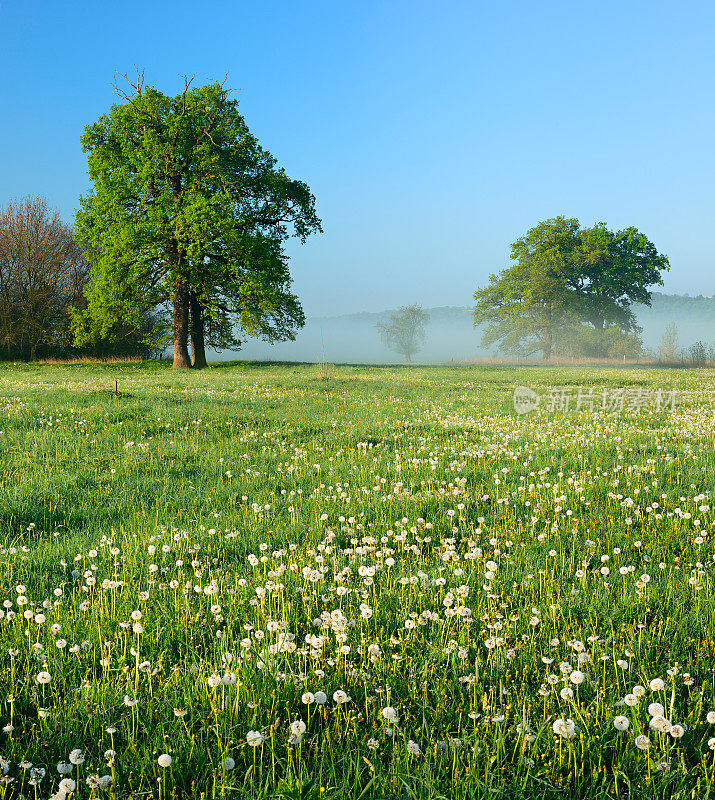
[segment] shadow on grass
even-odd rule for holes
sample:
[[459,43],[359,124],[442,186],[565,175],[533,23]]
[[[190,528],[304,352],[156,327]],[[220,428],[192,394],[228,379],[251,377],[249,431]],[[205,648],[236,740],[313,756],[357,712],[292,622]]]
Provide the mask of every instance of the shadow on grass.
[[58,507],[51,501],[38,498],[30,498],[10,508],[0,508],[0,534],[7,536],[16,536],[32,528],[31,533],[36,534],[52,533],[57,530],[64,531],[82,529],[88,523],[84,514],[73,509],[65,509]]

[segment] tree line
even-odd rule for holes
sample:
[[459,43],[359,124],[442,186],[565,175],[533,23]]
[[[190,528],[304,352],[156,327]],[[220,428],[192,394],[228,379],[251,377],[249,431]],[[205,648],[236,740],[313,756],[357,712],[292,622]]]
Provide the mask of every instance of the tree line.
[[[73,229],[65,225],[44,200],[32,197],[9,205],[0,214],[0,357],[30,359],[49,355],[145,353],[172,341],[174,368],[206,367],[206,348],[236,348],[247,334],[271,341],[292,340],[306,318],[292,289],[285,246],[289,236],[304,240],[322,230],[313,195],[305,183],[291,178],[249,130],[229,89],[219,82],[196,88],[185,78],[183,90],[173,97],[145,84],[141,73],[114,86],[119,101],[84,131],[80,141],[87,156],[91,190],[80,199]],[[669,262],[635,226],[613,232],[602,222],[583,228],[577,219],[560,216],[539,223],[511,245],[511,264],[474,293],[474,325],[484,325],[483,344],[507,354],[527,357],[539,352],[546,361],[555,354],[600,357],[638,355],[643,345],[631,304],[650,305],[650,286],[662,284]],[[407,306],[379,329],[384,344],[410,360],[424,341],[427,317],[419,305]]]
[[0,358],[10,360],[31,360],[50,357],[62,358],[74,355],[151,357],[157,350],[145,341],[149,335],[156,340],[161,339],[159,320],[147,315],[136,330],[123,323],[114,324],[110,337],[78,347],[75,342],[74,319],[87,308],[85,293],[90,281],[90,266],[70,227],[61,220],[58,211],[50,209],[45,199],[29,197],[8,204],[0,213]]

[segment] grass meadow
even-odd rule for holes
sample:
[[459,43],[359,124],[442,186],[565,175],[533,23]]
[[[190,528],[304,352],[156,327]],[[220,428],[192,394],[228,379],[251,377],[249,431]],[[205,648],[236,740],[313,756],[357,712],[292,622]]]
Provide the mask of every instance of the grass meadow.
[[[470,367],[438,368],[337,368],[322,380],[315,366],[227,364],[196,373],[174,373],[165,364],[0,365],[0,797],[323,798],[334,800],[473,798],[715,798],[715,520],[712,491],[715,486],[715,374],[708,370]],[[511,394],[519,383],[546,395],[551,387],[679,391],[675,408],[601,407],[514,414]]]

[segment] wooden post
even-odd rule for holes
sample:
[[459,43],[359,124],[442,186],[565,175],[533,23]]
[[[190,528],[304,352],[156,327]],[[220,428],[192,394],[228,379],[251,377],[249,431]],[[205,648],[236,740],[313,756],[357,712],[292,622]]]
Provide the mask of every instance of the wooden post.
[[118,385],[116,377],[114,380],[114,393],[117,394],[118,394]]

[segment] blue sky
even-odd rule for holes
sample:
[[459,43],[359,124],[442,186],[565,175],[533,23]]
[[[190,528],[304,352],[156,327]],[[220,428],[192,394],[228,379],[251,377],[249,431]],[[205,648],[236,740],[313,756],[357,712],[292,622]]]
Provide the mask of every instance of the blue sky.
[[143,67],[147,82],[170,94],[179,90],[182,74],[195,72],[198,84],[228,75],[248,125],[291,175],[307,182],[315,193],[326,233],[290,247],[294,287],[310,316],[380,309],[410,302],[434,305],[469,305],[475,288],[508,263],[509,243],[540,220],[563,213],[589,224],[602,219],[615,229],[635,224],[671,259],[665,290],[715,295],[714,199],[715,173],[715,6],[704,2],[443,2],[183,2],[39,2],[35,0],[0,0],[0,204],[27,194],[43,194],[71,222],[78,196],[87,190],[86,161],[78,142],[81,131],[114,103],[113,74]]

